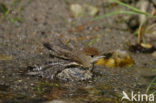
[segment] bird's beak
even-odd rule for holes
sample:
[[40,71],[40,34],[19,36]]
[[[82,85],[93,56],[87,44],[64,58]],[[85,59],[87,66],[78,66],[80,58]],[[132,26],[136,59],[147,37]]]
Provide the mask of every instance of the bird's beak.
[[94,63],[100,59],[106,57],[104,56],[97,56],[93,58],[92,58],[90,62],[93,63]]

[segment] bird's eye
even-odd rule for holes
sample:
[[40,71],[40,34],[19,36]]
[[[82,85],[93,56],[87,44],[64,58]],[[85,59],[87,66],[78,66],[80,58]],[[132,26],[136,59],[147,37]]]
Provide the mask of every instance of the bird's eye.
[[91,55],[89,56],[94,57],[94,55]]

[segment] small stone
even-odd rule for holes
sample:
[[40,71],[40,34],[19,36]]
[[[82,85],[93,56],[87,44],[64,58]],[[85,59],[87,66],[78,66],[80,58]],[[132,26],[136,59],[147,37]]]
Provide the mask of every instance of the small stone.
[[96,16],[99,11],[98,8],[90,5],[85,4],[83,5],[77,4],[73,4],[70,6],[70,10],[71,10],[74,17],[78,17],[91,16]]
[[84,15],[84,11],[81,5],[77,4],[73,4],[70,6],[70,10],[72,11],[74,17],[80,17]]

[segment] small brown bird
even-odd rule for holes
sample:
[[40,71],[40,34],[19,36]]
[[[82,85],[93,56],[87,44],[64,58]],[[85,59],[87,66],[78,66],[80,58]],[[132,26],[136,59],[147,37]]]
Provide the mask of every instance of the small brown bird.
[[103,56],[99,56],[99,52],[98,51],[96,48],[89,47],[81,48],[76,48],[70,47],[64,44],[61,40],[57,40],[56,43],[57,44],[44,43],[44,46],[50,50],[54,52],[54,56],[60,58],[74,62],[74,65],[77,65],[85,68],[90,67],[88,68],[92,67],[92,64],[94,64],[96,60],[97,61],[99,59],[105,57]]
[[[75,47],[75,48],[70,47],[64,44],[62,41],[58,40],[57,39],[57,44],[53,45],[48,43],[44,43],[44,46],[51,50],[55,52],[55,56],[60,57],[64,59],[69,60],[75,63],[73,65],[75,65],[80,66],[85,68],[89,67],[92,71],[93,65],[93,64],[101,66],[110,67],[131,67],[134,63],[134,62],[131,56],[125,51],[119,50],[114,51],[116,52],[108,53],[101,55],[96,48],[89,47],[81,48],[80,49]],[[70,64],[72,65],[72,63]]]
[[[44,64],[39,66],[35,65],[31,71],[26,74],[31,75],[37,75],[42,77],[45,78],[53,79],[56,78],[60,80],[62,80],[69,81],[67,80],[74,81],[80,81],[87,80],[91,78],[92,78],[92,71],[94,66],[93,64],[99,59],[105,57],[103,56],[99,56],[99,51],[98,53],[97,49],[89,47],[82,48],[74,47],[67,45],[60,40],[56,39],[54,43],[53,44],[47,43],[42,44],[48,49],[51,51],[51,56],[56,57],[56,58],[51,60]],[[56,59],[57,58],[59,59]]]
[[[110,67],[122,66],[126,64],[122,58],[124,58],[127,60],[127,56],[124,55],[126,54],[122,52],[122,54],[121,59],[119,54],[118,56],[118,53],[114,53],[110,55],[100,55],[100,54],[96,48],[88,47],[80,48],[67,45],[60,40],[58,39],[57,38],[53,44],[47,43],[42,44],[48,49],[51,51],[51,56],[55,57],[57,57],[51,61],[41,66],[35,66],[33,69],[33,71],[28,73],[30,75],[38,75],[42,77],[47,78],[53,79],[56,78],[60,80],[68,80],[75,81],[87,80],[91,78],[92,78],[93,74],[92,71],[94,67],[94,64],[103,66]],[[59,61],[55,61],[55,59],[59,57]],[[128,59],[129,61],[129,58]]]

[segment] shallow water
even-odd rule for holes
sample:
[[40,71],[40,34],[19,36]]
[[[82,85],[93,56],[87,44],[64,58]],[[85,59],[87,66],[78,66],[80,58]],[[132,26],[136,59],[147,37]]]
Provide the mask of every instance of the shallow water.
[[[9,103],[13,102],[20,103],[27,103],[29,102],[36,103],[48,101],[54,101],[51,103],[55,103],[54,100],[59,101],[59,103],[109,103],[121,103],[122,92],[123,90],[129,93],[132,91],[144,93],[146,90],[148,84],[152,79],[150,75],[146,77],[142,77],[146,74],[150,74],[152,72],[148,69],[156,69],[155,63],[156,59],[149,54],[129,53],[135,61],[135,65],[129,68],[117,68],[95,67],[92,79],[86,81],[76,82],[67,82],[55,80],[51,80],[43,78],[36,76],[30,76],[25,74],[28,66],[41,65],[49,60],[49,51],[42,46],[44,42],[53,42],[54,35],[58,36],[62,39],[71,41],[71,43],[81,46],[87,45],[90,41],[94,39],[98,36],[97,40],[98,41],[91,46],[96,47],[100,51],[105,53],[119,49],[128,51],[127,43],[130,42],[134,43],[136,40],[136,36],[131,33],[127,26],[125,22],[121,22],[116,16],[107,18],[93,22],[89,22],[92,17],[76,18],[72,18],[70,14],[69,7],[69,3],[88,3],[95,6],[99,6],[100,12],[99,16],[104,12],[108,12],[109,8],[104,9],[101,7],[102,1],[96,1],[85,0],[87,1],[81,0],[77,1],[69,0],[64,1],[56,0],[48,1],[50,0],[34,0],[29,2],[22,0],[20,4],[22,8],[19,14],[22,18],[22,22],[12,23],[6,18],[0,21],[0,55],[5,55],[9,57],[0,58],[0,102]],[[13,18],[17,12],[17,8],[12,10],[16,13],[9,15]],[[11,1],[3,1],[6,5],[10,5]],[[117,6],[111,9],[117,9],[122,7]],[[82,26],[81,30],[76,28],[79,26]],[[156,75],[153,72],[152,76]],[[153,91],[155,88],[153,86]],[[147,73],[143,72],[146,71]]]

